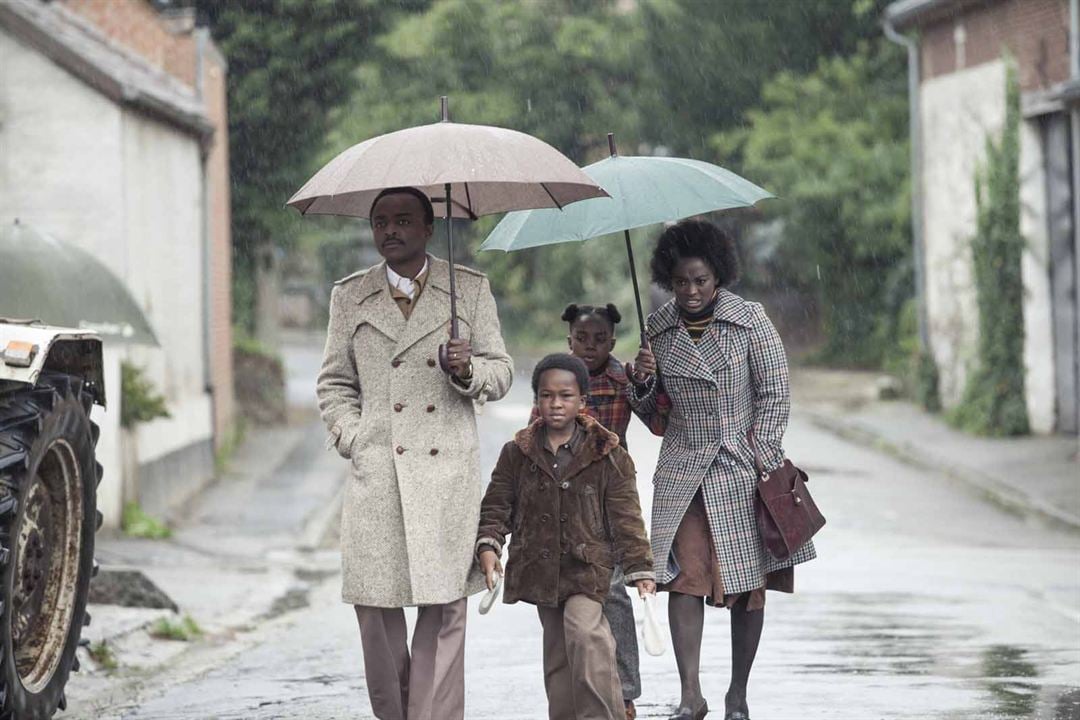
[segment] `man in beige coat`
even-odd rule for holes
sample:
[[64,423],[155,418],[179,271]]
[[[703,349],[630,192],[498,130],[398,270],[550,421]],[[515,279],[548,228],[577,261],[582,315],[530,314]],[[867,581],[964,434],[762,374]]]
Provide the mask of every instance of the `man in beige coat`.
[[[505,351],[494,299],[485,275],[458,265],[457,288],[461,339],[449,340],[449,264],[425,252],[432,234],[433,212],[427,196],[412,187],[385,191],[373,202],[371,220],[375,243],[385,262],[336,282],[332,293],[327,343],[317,388],[320,411],[330,431],[329,444],[352,463],[345,495],[341,531],[344,602],[353,604],[359,621],[369,697],[379,720],[460,720],[464,715],[464,641],[467,596],[484,589],[484,580],[474,563],[473,546],[481,496],[475,405],[504,397],[512,381],[512,361]],[[405,606],[419,607],[411,652],[406,643]],[[438,366],[438,346],[446,341],[452,370],[446,375]]]

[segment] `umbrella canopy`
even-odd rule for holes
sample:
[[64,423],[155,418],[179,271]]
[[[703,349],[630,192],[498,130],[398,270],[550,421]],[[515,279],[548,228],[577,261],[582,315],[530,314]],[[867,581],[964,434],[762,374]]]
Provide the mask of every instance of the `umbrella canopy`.
[[429,196],[439,216],[446,217],[447,184],[451,199],[452,217],[474,219],[483,215],[530,208],[561,208],[580,200],[607,196],[604,189],[555,148],[534,137],[506,128],[444,122],[401,130],[364,141],[340,153],[315,174],[287,203],[304,214],[327,214],[368,217],[372,202],[384,188],[414,186]]
[[158,344],[148,321],[121,281],[104,265],[84,250],[53,238],[16,221],[12,224],[0,226],[0,317],[40,319],[48,324],[95,331],[106,340],[125,343]]
[[[575,201],[608,196],[603,189],[571,161],[544,141],[519,132],[503,128],[449,122],[447,97],[441,97],[442,122],[404,129],[364,141],[342,152],[317,172],[287,203],[304,214],[327,214],[368,217],[374,200],[382,190],[395,187],[414,187],[424,192],[444,218],[465,218],[474,220],[481,215],[532,208],[562,208]],[[451,339],[459,337],[454,268],[453,223],[446,223],[450,278]],[[444,370],[448,369],[445,346],[440,348],[439,361]]]
[[708,212],[754,205],[758,201],[776,196],[740,176],[716,165],[686,158],[618,156],[613,133],[608,133],[610,157],[584,168],[585,172],[608,191],[609,197],[579,203],[561,212],[542,209],[508,213],[499,223],[481,246],[482,250],[516,250],[539,246],[584,240],[621,231],[624,235],[634,292],[642,347],[647,345],[644,319],[629,232],[635,228],[672,221]]
[[691,159],[668,157],[640,157],[615,155],[588,166],[583,170],[608,191],[610,197],[576,204],[562,211],[534,210],[509,213],[495,228],[481,246],[482,250],[500,250],[509,251],[565,242],[582,241],[590,238],[680,219],[712,211],[751,206],[761,200],[774,197],[771,193],[734,173],[716,165]]

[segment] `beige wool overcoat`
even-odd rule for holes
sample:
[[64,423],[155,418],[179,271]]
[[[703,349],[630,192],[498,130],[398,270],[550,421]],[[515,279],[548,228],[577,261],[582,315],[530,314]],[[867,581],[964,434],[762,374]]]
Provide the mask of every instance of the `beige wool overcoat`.
[[474,406],[503,397],[511,385],[513,368],[502,338],[494,299],[485,275],[460,265],[456,277],[461,337],[469,340],[474,351],[472,379],[462,387],[439,369],[436,350],[449,336],[449,264],[429,255],[429,277],[407,320],[390,295],[385,262],[336,282],[332,292],[327,343],[317,385],[319,408],[330,433],[328,444],[351,462],[351,476],[346,487],[341,523],[343,600],[351,604],[384,607],[417,606],[451,602],[484,589],[484,580],[473,558],[481,495],[478,443]]

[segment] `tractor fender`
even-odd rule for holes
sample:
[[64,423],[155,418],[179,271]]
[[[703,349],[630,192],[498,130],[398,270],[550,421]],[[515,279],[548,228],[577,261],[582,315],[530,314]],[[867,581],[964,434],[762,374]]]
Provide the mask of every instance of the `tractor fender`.
[[[49,326],[36,322],[13,321],[0,318],[0,383],[7,382],[23,385],[35,386],[44,370],[57,371],[81,377],[88,384],[97,405],[105,406],[105,390],[101,339],[96,333],[84,330]],[[25,348],[26,346],[12,344],[27,343],[31,349],[28,363],[24,353],[8,352],[9,348]]]

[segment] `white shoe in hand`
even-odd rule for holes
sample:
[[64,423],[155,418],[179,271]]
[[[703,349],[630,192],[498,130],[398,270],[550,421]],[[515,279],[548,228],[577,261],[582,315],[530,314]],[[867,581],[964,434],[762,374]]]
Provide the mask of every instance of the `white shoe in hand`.
[[494,583],[491,589],[480,599],[479,610],[480,614],[487,614],[496,602],[501,592],[501,588],[503,580],[503,574],[496,572],[494,574]]
[[656,618],[655,606],[656,598],[655,594],[650,593],[643,596],[644,612],[644,621],[642,629],[643,644],[647,653],[653,656],[659,656],[664,654],[666,650],[666,643],[659,624]]

